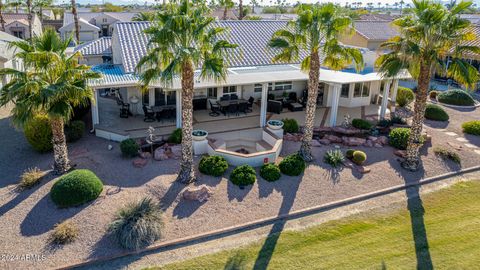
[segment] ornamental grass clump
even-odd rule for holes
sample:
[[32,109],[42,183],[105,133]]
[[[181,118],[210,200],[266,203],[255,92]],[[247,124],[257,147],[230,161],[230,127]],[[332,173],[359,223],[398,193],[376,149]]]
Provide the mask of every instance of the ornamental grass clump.
[[46,174],[46,172],[42,171],[39,168],[35,167],[34,168],[30,168],[25,171],[22,175],[19,183],[19,187],[22,189],[28,189],[39,183],[41,180]]
[[340,150],[336,149],[338,150],[330,150],[325,153],[324,160],[325,162],[335,168],[340,166],[343,162],[345,159],[344,155],[343,154]]
[[73,242],[77,239],[79,232],[77,225],[72,221],[70,220],[66,220],[61,223],[56,225],[51,235],[50,236],[50,241],[54,244],[62,245]]
[[435,147],[433,150],[434,154],[438,156],[445,160],[450,160],[458,164],[461,164],[461,159],[459,155],[455,151],[442,147]]
[[152,243],[161,238],[163,226],[162,212],[158,203],[153,202],[151,198],[146,197],[137,202],[126,204],[128,205],[119,210],[109,228],[109,232],[112,233],[121,247],[130,250],[137,250],[152,244]]

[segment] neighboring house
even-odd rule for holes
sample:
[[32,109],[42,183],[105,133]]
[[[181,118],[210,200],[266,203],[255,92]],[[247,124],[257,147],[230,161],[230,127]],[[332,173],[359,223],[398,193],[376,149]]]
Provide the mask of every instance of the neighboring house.
[[[211,13],[211,16],[219,20],[223,20],[224,14],[224,8],[215,8],[217,9],[213,9]],[[227,12],[226,20],[238,20],[238,16],[234,13],[232,9],[228,9]]]
[[367,48],[371,50],[377,50],[381,44],[391,38],[398,35],[400,33],[392,26],[391,21],[371,20],[373,21],[355,21],[354,26],[353,33],[348,34],[343,36],[340,40],[343,44],[360,47]]
[[[112,35],[115,24],[119,22],[129,22],[138,13],[134,12],[78,12],[80,35],[80,42],[85,42],[97,39],[97,38]],[[72,13],[66,12],[63,19],[63,26],[59,30],[61,37],[65,39],[70,35],[74,36],[75,27],[74,18]]]
[[[17,49],[9,47],[9,42],[15,41],[19,41],[22,40],[18,38],[9,34],[0,31],[0,68],[7,68],[20,69],[21,67],[21,63],[17,61],[14,57],[15,54]],[[8,78],[3,78],[3,81],[0,82],[2,85],[6,83],[7,79]]]
[[263,20],[285,20],[287,21],[294,20],[299,16],[296,14],[286,13],[282,14],[280,13],[276,14],[272,13],[261,13],[259,14],[254,14],[253,16],[259,17]]
[[100,64],[104,64],[111,63],[112,58],[111,43],[112,37],[102,37],[92,41],[86,42],[76,47],[74,51],[76,52],[78,51],[82,54],[82,58],[81,63],[86,64],[91,66]]
[[[28,14],[24,13],[2,13],[5,23],[5,32],[14,36],[21,39],[26,39],[30,38],[29,26],[28,19]],[[42,25],[38,16],[35,13],[33,16],[32,30],[34,35],[39,36],[42,32]]]
[[[271,63],[276,52],[268,48],[268,43],[273,33],[288,26],[286,21],[217,21],[217,25],[229,29],[223,38],[239,46],[228,57],[230,63],[226,80],[221,83],[200,78],[195,71],[194,117],[211,119],[206,122],[225,121],[226,117],[209,118],[207,109],[225,95],[235,95],[244,99],[253,98],[258,105],[259,121],[253,119],[257,126],[264,127],[266,123],[267,106],[274,102],[278,102],[282,105],[281,101],[267,100],[271,97],[278,100],[291,93],[298,98],[300,103],[306,99],[308,74],[300,70],[300,60],[287,63]],[[140,137],[145,135],[149,125],[157,127],[164,124],[149,124],[142,121],[143,117],[119,118],[117,104],[111,99],[102,98],[114,89],[121,94],[124,104],[122,108],[128,105],[134,114],[142,114],[142,104],[153,107],[167,105],[176,107],[176,116],[173,123],[167,124],[167,128],[181,127],[181,97],[182,93],[180,81],[176,78],[172,84],[167,86],[159,82],[154,82],[146,89],[141,90],[139,78],[136,72],[136,65],[147,52],[148,37],[143,31],[150,26],[150,22],[130,22],[126,23],[117,23],[111,40],[113,63],[94,66],[92,70],[99,72],[103,77],[90,81],[89,85],[94,88],[96,101],[92,107],[92,120],[98,136],[114,140],[120,140],[130,137]],[[367,49],[362,49],[367,65],[361,73],[356,73],[351,67],[339,72],[321,68],[320,74],[319,97],[316,105],[328,111],[324,118],[325,125],[334,126],[342,122],[344,111],[338,109],[359,108],[365,106],[377,106],[379,97],[383,96],[383,89],[387,89],[388,99],[383,99],[380,107],[374,107],[375,112],[380,111],[380,117],[385,116],[389,100],[395,101],[399,78],[409,78],[409,74],[404,74],[393,81],[385,78],[373,70],[374,53]],[[85,52],[99,41],[78,49]],[[233,129],[242,129],[242,123],[230,124]],[[301,51],[300,56],[305,57],[309,52]],[[103,49],[94,50],[98,56]],[[156,131],[160,133],[163,126]]]

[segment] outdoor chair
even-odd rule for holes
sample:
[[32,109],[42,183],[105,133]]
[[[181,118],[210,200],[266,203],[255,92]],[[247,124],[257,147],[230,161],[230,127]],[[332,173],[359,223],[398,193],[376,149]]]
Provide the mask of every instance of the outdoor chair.
[[162,121],[163,122],[167,120],[169,120],[170,116],[170,110],[166,109],[164,109],[156,113],[156,118],[158,122]]
[[209,116],[216,117],[218,117],[220,114],[221,109],[219,105],[217,104],[213,104],[211,100],[209,100],[210,107],[211,111],[209,114]]
[[231,94],[230,96],[230,100],[238,100],[239,98],[237,94]]
[[133,115],[130,111],[130,104],[124,102],[120,93],[119,94],[118,90],[115,98],[118,106],[119,104],[120,108],[120,118],[128,118],[128,116],[133,116]]
[[238,106],[238,112],[244,113],[246,115],[248,111],[248,103],[239,103]]
[[267,104],[267,112],[271,112],[279,114],[282,112],[283,108],[282,102],[273,100],[269,100]]
[[296,103],[297,101],[297,93],[295,92],[290,92],[288,95],[288,97],[287,102],[292,103]]
[[145,105],[142,106],[144,113],[144,122],[153,122],[157,119],[155,119],[155,114],[151,108],[149,108]]
[[228,110],[227,108],[228,116],[229,116],[233,114],[238,115],[238,104],[234,103],[228,105]]
[[247,106],[247,110],[248,112],[252,112],[253,111],[253,107],[254,99],[251,95],[250,98],[248,100]]

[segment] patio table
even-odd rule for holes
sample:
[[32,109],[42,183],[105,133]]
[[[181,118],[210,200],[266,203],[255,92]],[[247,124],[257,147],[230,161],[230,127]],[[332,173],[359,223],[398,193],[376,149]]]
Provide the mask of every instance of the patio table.
[[231,104],[235,104],[248,103],[248,101],[244,99],[238,99],[236,100],[218,100],[216,103],[220,106],[221,110],[223,113],[225,115],[229,105]]
[[155,113],[160,112],[164,110],[171,110],[176,108],[176,106],[174,105],[162,105],[158,106],[153,106],[152,109]]

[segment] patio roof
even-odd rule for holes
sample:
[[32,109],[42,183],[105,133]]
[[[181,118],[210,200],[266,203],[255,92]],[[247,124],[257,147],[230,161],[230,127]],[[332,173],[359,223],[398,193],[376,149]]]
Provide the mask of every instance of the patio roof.
[[[224,85],[244,85],[282,81],[299,81],[308,80],[308,74],[300,70],[299,65],[271,65],[267,66],[256,66],[237,68],[230,68],[225,82],[218,82],[211,80],[201,79],[197,70],[195,73],[195,88],[199,89],[211,87],[216,87]],[[89,85],[96,88],[121,87],[135,86],[139,85],[139,77],[131,73],[125,73],[121,65],[96,65],[91,69],[102,74],[102,78],[89,81]],[[342,84],[349,83],[375,81],[384,79],[382,75],[376,72],[372,72],[364,74],[354,73],[350,71],[335,71],[321,68],[320,77],[321,82]],[[174,90],[181,89],[181,84],[178,77],[173,80],[172,85],[165,85],[157,81],[150,84],[151,87],[164,87]],[[409,72],[404,72],[395,78],[402,79],[406,79],[410,78]]]

